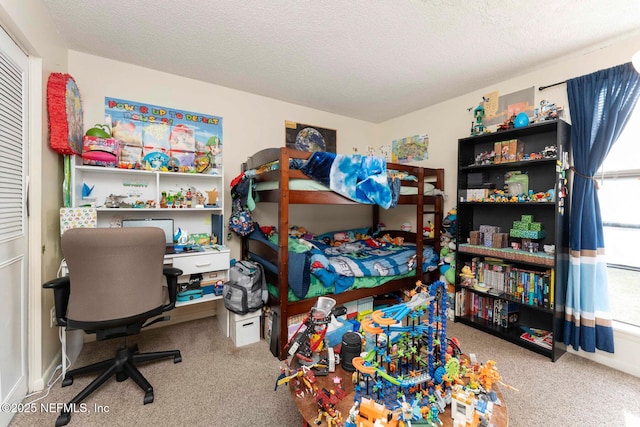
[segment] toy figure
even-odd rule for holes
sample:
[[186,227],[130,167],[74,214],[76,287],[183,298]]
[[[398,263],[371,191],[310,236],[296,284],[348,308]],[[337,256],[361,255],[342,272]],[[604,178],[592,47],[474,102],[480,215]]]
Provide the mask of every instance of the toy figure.
[[428,223],[427,225],[423,227],[423,237],[434,238],[435,232],[434,225],[432,221],[428,221]]
[[[478,106],[473,109],[474,118],[476,121],[474,126],[472,121],[471,136],[478,135],[483,134],[481,133],[486,133],[486,128],[483,124],[483,118],[485,114],[484,103],[490,99],[483,96],[481,101]],[[473,110],[471,106],[468,110],[469,111]]]
[[296,356],[301,360],[309,363],[313,361],[312,356],[321,349],[327,329],[333,315],[338,316],[346,313],[346,308],[342,306],[338,307],[334,307],[336,303],[332,298],[326,297],[320,297],[308,315],[298,328],[291,339],[285,347],[288,351],[289,357]]
[[168,208],[167,195],[168,194],[164,191],[163,190],[162,195],[160,202],[160,208]]
[[559,107],[554,103],[552,103],[548,100],[541,100],[539,108],[535,110],[536,116],[537,121],[542,122],[540,121],[554,120],[562,116],[563,112],[563,107]]
[[217,204],[218,194],[217,188],[212,189],[214,190],[208,191],[207,190],[208,198],[208,204],[211,205],[215,205]]
[[187,208],[191,208],[192,206],[193,194],[190,188],[186,192],[185,196],[186,206]]
[[484,388],[487,393],[491,392],[492,388],[494,382],[499,382],[501,378],[495,366],[496,362],[492,360],[488,360],[484,365],[480,366],[477,379],[480,385]]

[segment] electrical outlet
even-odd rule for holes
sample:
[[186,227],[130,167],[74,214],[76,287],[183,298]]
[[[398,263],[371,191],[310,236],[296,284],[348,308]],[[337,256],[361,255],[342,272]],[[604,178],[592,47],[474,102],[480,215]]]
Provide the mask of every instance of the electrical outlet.
[[55,308],[56,307],[52,307],[50,311],[50,327],[52,328],[57,325],[56,319]]

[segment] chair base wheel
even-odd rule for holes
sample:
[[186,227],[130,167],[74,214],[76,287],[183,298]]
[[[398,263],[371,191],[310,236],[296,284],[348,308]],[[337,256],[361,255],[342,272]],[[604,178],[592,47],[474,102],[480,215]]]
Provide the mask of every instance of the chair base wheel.
[[147,392],[145,395],[144,399],[144,403],[145,405],[148,404],[153,403],[154,399],[154,395],[153,392]]
[[55,425],[57,427],[61,427],[66,425],[70,422],[71,414],[69,413],[62,412],[58,417],[56,420]]
[[174,357],[174,364],[176,364],[182,362],[182,358],[181,355],[179,355]]
[[72,376],[68,376],[64,378],[61,385],[63,386],[61,387],[66,387],[72,385],[73,383],[73,378]]

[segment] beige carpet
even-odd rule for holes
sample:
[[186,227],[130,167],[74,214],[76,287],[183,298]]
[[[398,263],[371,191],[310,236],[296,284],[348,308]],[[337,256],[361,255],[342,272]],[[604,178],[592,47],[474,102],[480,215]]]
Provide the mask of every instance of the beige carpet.
[[[260,426],[289,427],[300,426],[302,422],[287,388],[281,388],[274,392],[274,385],[281,363],[271,355],[264,341],[235,349],[229,338],[223,337],[214,318],[209,318],[145,331],[137,339],[141,351],[181,349],[183,363],[174,364],[172,360],[153,362],[141,367],[141,371],[155,388],[155,402],[143,406],[143,393],[131,379],[119,384],[113,378],[86,400],[89,412],[73,414],[69,426],[224,426],[243,427]],[[448,335],[458,337],[465,353],[476,353],[479,361],[494,359],[504,382],[516,388],[518,392],[503,389],[511,427],[550,426],[640,426],[640,379],[611,369],[574,355],[566,354],[554,363],[546,358],[460,324],[448,323]],[[53,386],[48,396],[36,403],[53,406],[68,401],[92,379],[88,377],[76,377],[73,385],[62,389],[59,381]],[[117,343],[111,341],[86,344],[75,366],[80,366],[110,357]],[[54,426],[58,414],[39,411],[32,414],[18,414],[9,426]],[[108,413],[95,413],[94,404],[108,408]]]

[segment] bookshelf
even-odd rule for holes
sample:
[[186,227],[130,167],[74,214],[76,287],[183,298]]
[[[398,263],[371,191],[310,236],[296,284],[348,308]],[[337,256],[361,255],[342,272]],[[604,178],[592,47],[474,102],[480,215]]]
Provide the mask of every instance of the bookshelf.
[[568,270],[568,236],[569,226],[567,169],[570,135],[570,125],[560,119],[533,124],[521,128],[458,139],[457,230],[455,320],[541,354],[555,361],[567,350],[562,339],[564,319],[564,299]]

